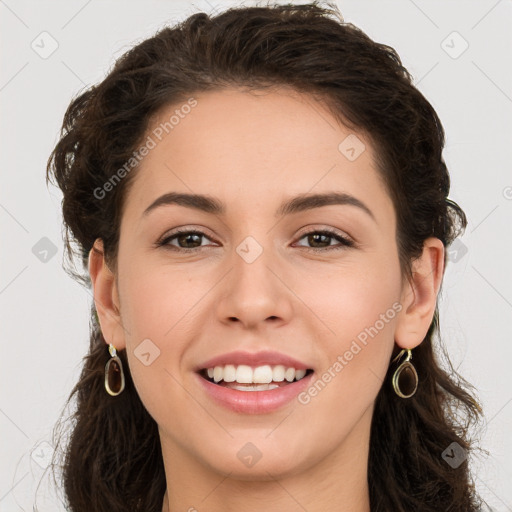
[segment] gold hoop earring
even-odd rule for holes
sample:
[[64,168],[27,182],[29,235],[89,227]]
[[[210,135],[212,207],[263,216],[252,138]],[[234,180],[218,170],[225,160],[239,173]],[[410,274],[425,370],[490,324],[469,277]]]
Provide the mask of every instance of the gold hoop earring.
[[110,344],[108,349],[111,357],[107,362],[105,366],[105,381],[104,383],[106,391],[112,396],[118,396],[124,389],[125,385],[125,381],[122,363],[113,344]]
[[411,349],[404,349],[393,359],[392,363],[400,359],[403,354],[407,352],[406,358],[395,371],[392,377],[392,383],[395,393],[402,398],[409,398],[413,396],[417,389],[419,379],[415,368],[410,361],[412,358],[412,353]]

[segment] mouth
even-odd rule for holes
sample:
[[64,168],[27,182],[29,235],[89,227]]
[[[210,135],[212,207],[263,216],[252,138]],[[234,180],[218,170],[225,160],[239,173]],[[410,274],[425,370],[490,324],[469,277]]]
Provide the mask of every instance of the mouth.
[[293,402],[299,394],[312,384],[314,377],[315,370],[282,365],[272,366],[268,364],[257,366],[251,366],[244,364],[237,365],[233,364],[211,366],[200,369],[195,372],[201,389],[207,397],[220,406],[240,414],[267,414],[278,410]]
[[248,392],[267,391],[285,387],[302,380],[314,373],[314,369],[297,369],[280,365],[271,366],[267,365],[257,367],[253,367],[246,365],[226,365],[200,369],[198,373],[201,377],[209,382],[218,386],[235,390]]

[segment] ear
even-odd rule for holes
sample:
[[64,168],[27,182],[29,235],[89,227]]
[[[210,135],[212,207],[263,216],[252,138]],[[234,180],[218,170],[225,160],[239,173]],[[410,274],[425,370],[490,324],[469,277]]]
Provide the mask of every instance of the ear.
[[97,238],[89,254],[88,263],[88,267],[93,287],[93,292],[95,305],[102,333],[105,340],[108,344],[112,343],[117,350],[126,348],[125,334],[121,319],[119,307],[119,299],[117,287],[114,275],[108,267],[105,260],[102,240]]
[[401,302],[403,308],[397,321],[395,333],[395,342],[399,347],[412,349],[419,345],[426,336],[434,315],[437,297],[442,281],[444,270],[444,246],[441,240],[431,236],[424,242],[422,255],[412,262],[412,280],[405,283],[402,291]]

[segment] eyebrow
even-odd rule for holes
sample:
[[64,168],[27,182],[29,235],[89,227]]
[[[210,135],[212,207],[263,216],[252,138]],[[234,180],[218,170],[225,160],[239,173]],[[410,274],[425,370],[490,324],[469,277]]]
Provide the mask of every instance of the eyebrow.
[[[367,213],[376,223],[376,219],[372,211],[361,201],[355,197],[346,193],[335,192],[310,194],[302,194],[286,201],[282,204],[275,213],[276,218],[325,206],[336,205],[347,205],[356,207]],[[222,202],[215,198],[207,195],[170,192],[159,197],[145,209],[142,215],[146,216],[152,211],[159,207],[173,204],[185,207],[196,209],[210,214],[221,215],[225,214],[226,210],[225,206]]]

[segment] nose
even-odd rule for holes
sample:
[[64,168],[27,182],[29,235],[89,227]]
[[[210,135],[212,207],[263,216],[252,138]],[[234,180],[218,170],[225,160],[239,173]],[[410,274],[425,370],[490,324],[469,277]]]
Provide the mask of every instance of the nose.
[[279,264],[278,258],[274,257],[269,249],[259,250],[259,254],[255,253],[258,249],[249,240],[246,245],[242,244],[238,247],[231,260],[232,266],[223,283],[217,307],[217,314],[220,321],[226,323],[239,322],[245,329],[255,329],[261,324],[265,325],[271,323],[275,325],[289,322],[293,308],[293,297],[291,277],[287,275],[283,265]]

